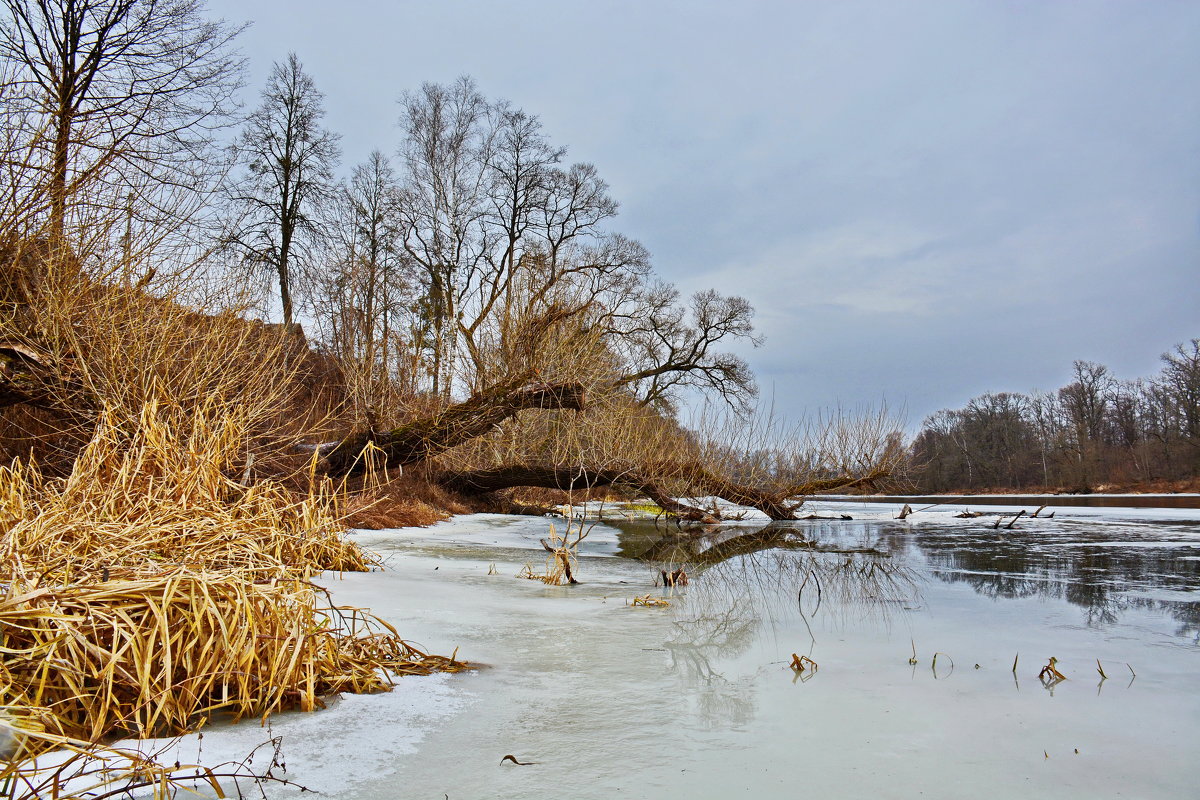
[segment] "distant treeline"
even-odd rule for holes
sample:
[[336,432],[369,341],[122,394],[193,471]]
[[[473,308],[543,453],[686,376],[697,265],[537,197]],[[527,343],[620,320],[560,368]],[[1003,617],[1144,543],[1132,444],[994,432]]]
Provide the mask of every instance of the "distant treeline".
[[1074,362],[1074,381],[1054,392],[990,393],[974,398],[961,410],[942,410],[926,418],[912,446],[913,476],[920,491],[1057,488],[1075,491],[1095,489],[1107,483],[1122,486],[1186,481],[1200,477],[1200,339],[1193,339],[1162,355],[1163,368],[1157,376],[1129,381],[1117,380],[1104,365],[1083,361]]

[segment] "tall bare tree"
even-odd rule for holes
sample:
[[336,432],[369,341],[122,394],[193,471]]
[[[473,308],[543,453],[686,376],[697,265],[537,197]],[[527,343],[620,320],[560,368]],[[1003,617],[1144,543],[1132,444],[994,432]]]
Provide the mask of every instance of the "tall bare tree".
[[402,222],[399,184],[387,156],[375,150],[364,163],[356,166],[349,181],[340,188],[331,219],[329,256],[316,275],[314,303],[325,340],[342,361],[360,417],[372,424],[385,415],[393,391],[411,396],[416,393],[411,326],[417,276],[401,241]]
[[402,113],[400,122],[405,138],[400,150],[406,169],[404,247],[425,273],[426,285],[426,312],[431,330],[432,386],[435,395],[448,397],[455,381],[461,303],[470,293],[476,273],[485,262],[495,235],[483,221],[489,212],[489,177],[487,166],[494,129],[488,122],[489,104],[470,79],[464,77],[449,87],[430,83],[401,99]]
[[[179,211],[179,195],[207,185],[205,168],[214,163],[211,147],[213,130],[228,123],[233,95],[240,86],[242,61],[232,45],[241,28],[205,18],[200,0],[4,0],[10,20],[0,30],[0,57],[15,69],[11,98],[43,121],[35,128],[40,158],[34,163],[48,207],[48,227],[51,240],[64,245],[69,216],[80,207],[127,215]],[[163,193],[175,196],[170,205],[162,199]]]
[[1191,449],[1191,465],[1200,472],[1200,337],[1183,344],[1177,345],[1173,350],[1162,355],[1164,365],[1161,375],[1156,383],[1163,402],[1165,416],[1169,419],[1177,437]]
[[468,78],[449,86],[430,84],[402,99],[405,247],[425,275],[425,308],[432,335],[429,342],[435,393],[446,396],[455,385],[476,390],[538,360],[531,348],[557,358],[571,358],[564,345],[590,350],[586,361],[608,362],[608,389],[633,393],[641,404],[667,410],[686,388],[712,392],[743,409],[756,390],[746,362],[726,351],[728,343],[741,339],[756,345],[750,305],[743,299],[702,291],[684,305],[674,289],[651,279],[648,252],[637,242],[606,229],[618,208],[596,168],[589,164],[560,165],[566,150],[551,145],[538,119],[502,101],[490,103]]
[[488,212],[484,219],[486,228],[494,237],[494,249],[484,255],[487,268],[473,276],[470,301],[473,308],[465,309],[459,329],[475,371],[475,384],[486,379],[483,352],[485,348],[503,346],[504,331],[512,324],[515,310],[514,294],[519,288],[515,282],[521,266],[536,211],[544,207],[549,191],[549,174],[566,152],[550,144],[537,118],[500,101],[490,106],[488,120],[492,145],[487,152]]
[[305,248],[317,245],[321,226],[318,210],[334,195],[333,170],[340,158],[339,135],[322,128],[323,97],[293,52],[283,62],[275,64],[262,95],[262,102],[246,121],[237,145],[246,164],[247,176],[234,191],[234,201],[245,212],[232,236],[232,242],[242,249],[249,263],[271,269],[277,278],[284,323],[289,327],[294,323],[296,263],[304,260]]

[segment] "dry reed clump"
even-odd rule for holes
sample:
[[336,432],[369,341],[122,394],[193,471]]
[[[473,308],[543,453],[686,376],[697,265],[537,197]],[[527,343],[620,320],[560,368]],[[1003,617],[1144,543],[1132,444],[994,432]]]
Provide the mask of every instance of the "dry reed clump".
[[[246,436],[237,416],[211,407],[187,413],[151,401],[132,430],[113,415],[101,414],[94,436],[66,478],[45,478],[30,464],[0,468],[0,698],[47,733],[92,743],[117,735],[169,735],[193,729],[215,712],[239,717],[320,706],[323,694],[386,690],[392,673],[462,669],[463,663],[428,655],[405,643],[393,628],[362,610],[333,607],[323,591],[306,580],[316,570],[369,570],[374,560],[339,534],[336,493],[324,487],[300,497],[271,482],[245,486],[231,476]],[[44,738],[29,741],[28,752],[50,746]]]
[[539,540],[548,554],[546,560],[544,573],[534,572],[532,566],[527,563],[516,577],[540,581],[548,585],[557,586],[567,584],[573,585],[579,583],[575,576],[578,571],[578,548],[580,543],[590,532],[594,524],[585,528],[582,520],[578,522],[572,540],[572,531],[571,513],[568,509],[568,519],[565,531],[560,535],[553,523],[549,527],[549,542],[545,539]]
[[183,567],[194,571],[239,570],[270,576],[316,570],[366,570],[373,564],[369,556],[341,536],[331,493],[314,492],[300,498],[271,481],[245,486],[228,476],[245,433],[236,418],[199,413],[187,419],[152,402],[145,407],[136,430],[129,434],[109,415],[102,415],[95,434],[65,479],[44,479],[32,465],[0,466],[0,567],[13,581],[32,572],[43,582],[97,581],[101,576],[131,578]]
[[370,692],[388,689],[390,679],[380,669],[401,673],[427,673],[435,666],[452,669],[459,665],[446,659],[431,665],[428,656],[403,642],[391,626],[359,609],[334,607],[320,590],[307,582],[286,578],[259,583],[234,573],[171,572],[157,577],[55,587],[12,587],[0,604],[5,658],[0,663],[0,680],[7,703],[32,709],[40,729],[75,739],[95,742],[111,735],[170,736],[192,730],[214,713],[230,714],[235,719],[289,709],[312,710],[322,705],[321,697],[342,691]]

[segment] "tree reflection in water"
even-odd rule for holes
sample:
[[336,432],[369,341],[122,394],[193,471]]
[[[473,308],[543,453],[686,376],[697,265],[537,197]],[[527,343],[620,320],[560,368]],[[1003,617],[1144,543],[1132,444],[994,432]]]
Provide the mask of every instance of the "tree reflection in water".
[[[773,523],[756,528],[745,526],[712,526],[685,531],[656,529],[638,524],[621,524],[621,554],[645,560],[654,573],[684,568],[692,578],[680,601],[673,605],[673,635],[664,645],[671,658],[671,668],[681,676],[696,701],[702,719],[714,726],[744,723],[755,713],[752,676],[729,677],[713,664],[728,664],[748,651],[762,626],[801,619],[807,627],[813,615],[836,621],[846,614],[877,617],[886,621],[892,613],[917,599],[917,574],[902,562],[876,547],[846,542],[820,543],[812,537],[815,526]],[[755,669],[783,669],[783,664],[759,665]]]
[[912,541],[928,562],[935,577],[949,583],[963,583],[990,598],[1058,598],[1082,609],[1087,626],[1107,626],[1119,621],[1123,613],[1134,609],[1166,614],[1180,623],[1175,633],[1200,645],[1200,601],[1164,597],[1163,594],[1192,595],[1200,590],[1200,551],[1195,542],[1177,538],[1147,538],[1145,530],[1137,529],[1138,536],[1122,540],[1120,530],[1111,526],[1089,528],[1078,522],[1043,522],[1035,527],[1002,535],[976,529],[940,526],[914,529],[917,535],[893,533],[889,544],[900,549]]
[[[1200,593],[1200,550],[1193,527],[1186,524],[1098,524],[1084,520],[1056,519],[1025,522],[1025,527],[999,533],[975,521],[921,525],[873,521],[769,524],[761,527],[717,526],[687,530],[666,530],[649,525],[621,525],[621,555],[649,561],[657,569],[683,567],[705,579],[690,594],[722,583],[748,590],[750,599],[738,598],[738,607],[769,611],[756,605],[769,597],[786,597],[803,614],[812,615],[819,580],[823,614],[883,613],[895,603],[926,569],[941,581],[964,584],[993,599],[1038,597],[1060,599],[1082,609],[1087,626],[1114,625],[1127,610],[1139,610],[1168,615],[1178,623],[1176,634],[1200,646],[1200,601],[1191,600]],[[715,606],[732,607],[733,597],[714,600]],[[795,603],[802,585],[801,603]]]

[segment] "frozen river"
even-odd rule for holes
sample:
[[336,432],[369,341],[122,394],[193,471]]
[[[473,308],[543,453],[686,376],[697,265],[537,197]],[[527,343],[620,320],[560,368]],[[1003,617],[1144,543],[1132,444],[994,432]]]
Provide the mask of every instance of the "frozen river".
[[[1200,796],[1194,764],[1200,745],[1200,527],[1195,510],[1057,509],[1054,519],[1023,519],[1011,530],[993,530],[991,517],[956,520],[947,508],[896,521],[891,506],[835,504],[815,510],[853,520],[753,523],[688,536],[642,523],[598,524],[582,544],[577,587],[551,587],[514,577],[527,562],[540,568],[550,519],[490,515],[464,516],[431,528],[357,533],[354,538],[385,556],[385,571],[328,578],[339,602],[367,606],[429,649],[490,665],[472,674],[402,679],[391,695],[345,698],[324,712],[277,716],[271,733],[283,736],[289,778],[337,798],[725,798],[862,797],[1179,798]],[[210,729],[204,741],[206,760],[232,755],[265,737],[256,725]],[[683,564],[693,581],[675,593],[653,586],[659,569]],[[1052,655],[1068,680],[1047,686],[1037,675]],[[668,607],[630,607],[628,600],[649,593],[669,599]],[[799,676],[788,667],[794,653],[808,656],[820,666]],[[273,788],[269,796],[290,797],[295,789]],[[531,766],[499,763],[508,753]]]

